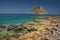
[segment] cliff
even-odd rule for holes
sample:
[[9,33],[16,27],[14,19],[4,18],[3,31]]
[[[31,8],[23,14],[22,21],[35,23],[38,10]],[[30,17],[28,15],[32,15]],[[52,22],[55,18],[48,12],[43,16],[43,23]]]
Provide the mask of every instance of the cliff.
[[32,14],[47,14],[47,10],[46,12],[44,8],[40,6],[37,6],[32,9]]

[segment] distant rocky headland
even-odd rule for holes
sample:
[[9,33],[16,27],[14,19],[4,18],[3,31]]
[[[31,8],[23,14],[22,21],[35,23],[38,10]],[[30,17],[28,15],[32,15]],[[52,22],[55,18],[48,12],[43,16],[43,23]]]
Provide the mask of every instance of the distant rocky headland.
[[44,8],[40,6],[37,6],[32,9],[32,14],[47,14],[47,12]]

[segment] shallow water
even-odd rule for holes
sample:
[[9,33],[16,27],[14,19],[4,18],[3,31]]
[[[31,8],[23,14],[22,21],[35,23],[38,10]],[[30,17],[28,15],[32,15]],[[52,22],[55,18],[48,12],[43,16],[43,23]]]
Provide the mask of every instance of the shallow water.
[[60,15],[55,15],[57,14],[53,15],[55,14],[51,14],[39,15],[27,14],[0,14],[0,25],[7,24],[15,24],[24,23],[28,22],[33,21],[33,16],[60,16]]
[[32,21],[32,15],[24,14],[0,14],[0,25],[5,24],[12,24],[23,23],[27,22]]

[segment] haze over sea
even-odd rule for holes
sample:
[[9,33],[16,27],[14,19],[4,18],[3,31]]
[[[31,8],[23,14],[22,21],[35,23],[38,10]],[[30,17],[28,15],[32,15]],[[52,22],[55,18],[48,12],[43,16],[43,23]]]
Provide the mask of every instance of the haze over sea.
[[[14,24],[19,24],[28,22],[33,21],[33,17],[34,15],[37,16],[34,14],[0,14],[0,25],[4,25],[5,24],[9,25]],[[45,14],[43,15],[38,15],[41,16],[60,16],[59,14]]]

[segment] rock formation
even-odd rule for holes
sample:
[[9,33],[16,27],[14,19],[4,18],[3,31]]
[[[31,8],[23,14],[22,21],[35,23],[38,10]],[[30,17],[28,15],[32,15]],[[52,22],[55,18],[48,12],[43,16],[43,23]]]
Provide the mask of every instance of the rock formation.
[[44,10],[43,7],[39,6],[35,7],[32,9],[32,14],[47,14],[47,11]]
[[[32,21],[32,22],[29,22],[24,24],[8,25],[8,26],[4,26],[2,25],[0,26],[0,40],[60,40],[60,16],[48,16],[46,17],[45,15],[44,17],[41,16],[38,16],[36,19],[37,19],[37,21]],[[53,23],[54,25],[52,25]],[[39,17],[39,18],[38,17]],[[43,18],[44,18],[44,19]],[[43,19],[43,20],[42,20]],[[40,21],[39,20],[40,20]]]

